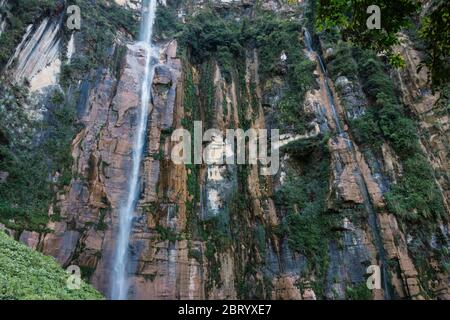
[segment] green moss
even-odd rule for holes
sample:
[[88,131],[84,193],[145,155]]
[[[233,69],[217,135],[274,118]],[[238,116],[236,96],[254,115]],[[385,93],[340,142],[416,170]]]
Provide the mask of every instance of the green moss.
[[0,300],[91,300],[102,299],[102,296],[94,289],[82,281],[81,290],[70,290],[67,286],[67,281],[69,276],[57,263],[53,258],[44,256],[40,253],[32,250],[10,238],[2,232],[0,232]]

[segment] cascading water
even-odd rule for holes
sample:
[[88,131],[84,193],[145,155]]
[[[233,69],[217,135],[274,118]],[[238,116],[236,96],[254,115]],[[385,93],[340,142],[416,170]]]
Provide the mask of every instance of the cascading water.
[[[369,217],[368,221],[373,233],[376,247],[379,254],[379,260],[381,263],[381,268],[383,276],[383,288],[385,299],[391,299],[391,288],[388,279],[387,260],[380,230],[377,219],[376,213],[371,201],[370,198],[368,189],[359,167],[357,167],[355,172],[357,179],[357,183],[358,185],[364,200],[364,205]],[[313,49],[311,36],[309,32],[305,27],[304,34],[305,42],[308,52],[314,54],[320,65],[324,80],[323,80],[325,89],[327,93],[332,114],[339,136],[343,138],[349,151],[350,150],[356,164],[357,163],[355,154],[355,150],[351,140],[349,138],[347,132],[343,131],[336,109],[333,95],[327,79],[328,77],[327,71],[324,63],[320,55]]]
[[128,192],[126,200],[119,210],[119,230],[116,243],[115,254],[113,262],[113,268],[111,288],[111,298],[115,300],[123,300],[128,298],[128,284],[127,267],[129,259],[129,251],[128,249],[134,211],[139,197],[139,180],[142,157],[145,141],[145,136],[147,127],[148,109],[151,93],[151,87],[153,79],[154,67],[151,62],[152,58],[152,38],[157,2],[156,0],[149,0],[143,2],[142,11],[142,19],[140,33],[140,43],[145,49],[146,54],[145,71],[142,82],[141,91],[140,109],[138,111],[138,123],[134,138],[132,157],[132,166],[128,188]]
[[341,135],[343,132],[342,128],[340,124],[339,118],[337,114],[333,96],[327,80],[327,72],[324,64],[320,55],[315,52],[312,46],[312,42],[310,34],[308,30],[304,29],[305,40],[307,48],[309,52],[314,53],[320,65],[322,72],[324,76],[324,86],[328,96],[333,116],[338,132]]

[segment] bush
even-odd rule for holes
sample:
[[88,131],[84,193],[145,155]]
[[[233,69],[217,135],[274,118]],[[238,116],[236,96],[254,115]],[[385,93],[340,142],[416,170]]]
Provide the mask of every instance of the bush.
[[386,196],[388,207],[392,213],[394,212],[405,221],[412,223],[423,222],[436,223],[442,219],[446,219],[445,209],[442,202],[442,196],[433,178],[434,174],[432,169],[428,163],[427,159],[421,154],[417,154],[403,161],[404,174],[398,182]]
[[176,14],[175,10],[167,6],[159,6],[156,12],[156,19],[154,29],[156,36],[160,38],[170,38],[175,36],[179,32],[183,30],[183,25],[179,23]]
[[[97,1],[83,0],[71,0],[65,5],[78,5],[83,15],[82,26],[80,31],[82,40],[84,44],[81,50],[77,50],[77,55],[73,57],[70,65],[62,65],[61,82],[62,86],[67,86],[71,83],[84,79],[88,76],[91,71],[102,67],[115,65],[110,60],[112,57],[112,50],[114,47],[114,42],[119,31],[124,31],[134,37],[136,37],[138,32],[138,22],[131,11],[111,1],[101,0]],[[67,40],[70,35],[71,31],[64,27],[65,36]]]
[[[298,21],[278,17],[273,13],[261,14],[251,21],[244,17],[239,23],[232,19],[224,18],[207,9],[190,18],[179,37],[181,46],[188,48],[193,62],[200,65],[213,58],[217,61],[226,80],[230,81],[234,70],[238,70],[241,77],[246,73],[243,67],[245,63],[245,48],[256,47],[259,55],[259,72],[262,82],[280,74],[280,69],[286,69],[284,76],[287,84],[280,102],[275,108],[276,119],[279,127],[284,127],[291,131],[303,133],[307,122],[303,113],[302,102],[307,91],[315,87],[316,83],[314,75],[316,64],[308,59],[303,52],[304,47],[300,37],[302,26]],[[280,66],[280,55],[283,50],[287,53],[288,59],[285,66]],[[245,89],[245,84],[241,83],[242,89]],[[250,92],[250,96],[254,96],[255,92]]]
[[358,69],[356,63],[353,58],[352,53],[352,49],[344,42],[339,42],[335,49],[330,61],[329,61],[327,65],[329,73],[335,81],[339,76],[344,76],[351,80],[356,80],[358,77]]
[[47,257],[36,251],[34,251],[8,237],[4,232],[0,231],[0,300],[95,300],[102,299],[102,295],[82,281],[80,290],[70,290],[67,286],[67,281],[69,276],[57,263],[52,257]]

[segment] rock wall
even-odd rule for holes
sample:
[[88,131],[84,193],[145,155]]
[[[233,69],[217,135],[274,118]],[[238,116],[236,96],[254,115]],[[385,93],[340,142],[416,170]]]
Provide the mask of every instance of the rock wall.
[[[316,64],[317,89],[309,91],[298,107],[312,120],[305,135],[284,135],[279,149],[295,142],[314,143],[317,139],[327,137],[327,155],[320,154],[315,146],[311,152],[318,159],[327,156],[330,164],[327,180],[326,213],[337,218],[326,245],[327,267],[323,275],[304,273],[309,261],[305,254],[291,249],[289,236],[275,232],[286,224],[287,212],[276,200],[276,193],[286,182],[293,171],[303,178],[303,163],[287,152],[282,154],[280,173],[273,177],[261,177],[258,166],[211,165],[191,166],[174,164],[169,157],[176,143],[171,141],[171,133],[176,129],[190,127],[195,115],[188,99],[196,101],[196,116],[209,127],[222,131],[249,123],[249,129],[272,129],[270,108],[285,94],[286,78],[280,75],[265,83],[260,80],[260,58],[257,49],[245,48],[245,66],[226,80],[218,61],[213,58],[200,65],[191,60],[176,39],[165,39],[158,42],[147,132],[147,143],[141,170],[141,194],[134,216],[130,247],[129,279],[131,299],[226,299],[249,298],[298,299],[346,299],[349,288],[366,283],[368,265],[381,265],[384,282],[382,288],[369,292],[373,299],[400,298],[424,299],[418,272],[408,248],[409,242],[396,217],[386,209],[385,194],[402,173],[401,163],[389,144],[383,143],[381,155],[355,142],[350,130],[351,122],[365,114],[368,101],[359,83],[342,76],[333,83],[320,66],[315,54],[304,52]],[[62,266],[78,265],[87,279],[108,297],[111,278],[111,265],[117,232],[119,208],[124,199],[131,162],[132,145],[145,61],[144,49],[138,44],[128,41],[117,72],[112,68],[98,69],[95,81],[79,83],[82,89],[78,105],[78,114],[83,127],[72,143],[73,177],[69,185],[58,191],[55,202],[49,210],[50,221],[47,234],[25,231],[16,236],[27,245],[55,257]],[[419,61],[407,43],[399,49],[407,58],[408,69],[397,75],[404,102],[420,117],[422,145],[435,169],[444,173],[437,178],[448,206],[448,115],[439,113],[433,108],[437,98],[428,92],[422,75],[413,73]],[[57,83],[61,54],[60,23],[47,17],[39,26],[29,27],[9,64],[16,82],[28,80],[33,92]],[[214,10],[252,18],[257,13],[253,1],[214,1]],[[261,9],[288,14],[292,9],[282,1],[263,1]],[[435,289],[439,298],[449,299],[448,274],[440,274]],[[181,21],[184,15],[201,9],[205,1],[191,1],[176,8]],[[138,10],[139,1],[115,1],[133,10]],[[212,103],[205,102],[204,82],[211,88]],[[319,293],[314,284],[321,275],[325,287]],[[264,234],[261,244],[255,236],[261,229]],[[332,96],[328,94],[325,80],[329,83]]]

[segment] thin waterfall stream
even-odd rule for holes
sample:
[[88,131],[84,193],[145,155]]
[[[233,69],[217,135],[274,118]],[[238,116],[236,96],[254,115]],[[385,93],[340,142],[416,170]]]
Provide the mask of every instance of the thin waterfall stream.
[[[356,168],[357,183],[358,185],[364,200],[364,205],[369,217],[368,221],[374,237],[374,241],[379,255],[380,267],[382,273],[382,277],[384,296],[386,300],[391,300],[391,287],[388,280],[389,274],[387,268],[387,260],[380,229],[377,220],[376,212],[370,199],[368,188],[358,164]],[[314,55],[320,66],[323,76],[324,87],[326,91],[331,109],[332,114],[336,127],[339,136],[343,138],[349,151],[350,151],[355,162],[357,164],[354,147],[347,133],[342,128],[339,117],[337,112],[333,95],[327,79],[328,79],[328,74],[324,63],[320,55],[313,48],[311,36],[308,30],[305,27],[304,32],[305,43],[308,51]]]
[[111,298],[115,300],[124,300],[128,298],[128,291],[129,287],[128,280],[127,268],[129,260],[129,246],[133,217],[139,197],[140,190],[139,186],[141,162],[142,162],[146,133],[152,82],[153,82],[154,66],[152,63],[152,42],[153,28],[157,4],[157,0],[149,0],[143,2],[142,9],[142,17],[140,31],[140,44],[145,50],[145,71],[142,81],[140,107],[138,111],[138,122],[134,137],[132,155],[132,166],[129,178],[126,200],[119,210],[119,231],[117,236],[111,283]]

